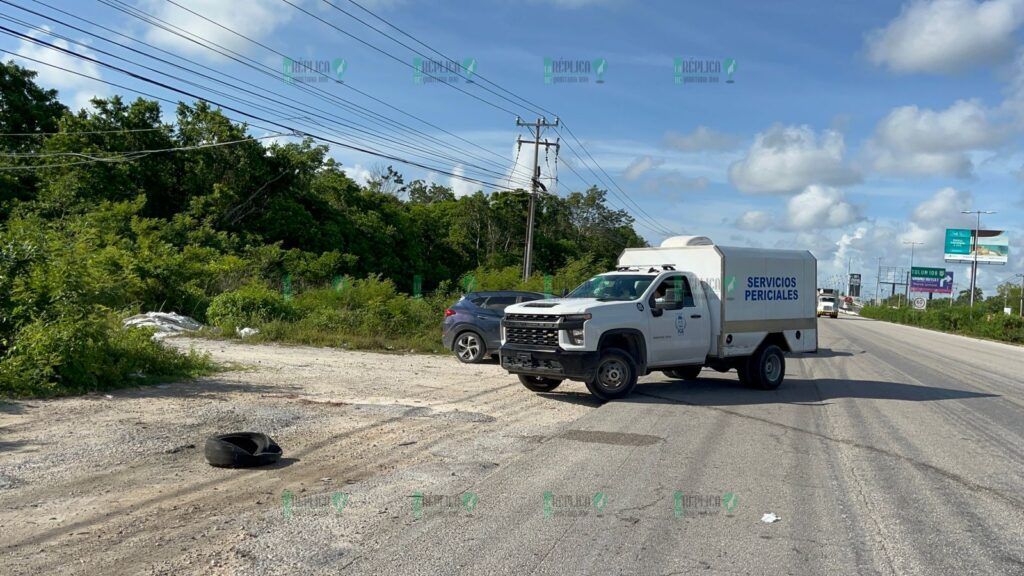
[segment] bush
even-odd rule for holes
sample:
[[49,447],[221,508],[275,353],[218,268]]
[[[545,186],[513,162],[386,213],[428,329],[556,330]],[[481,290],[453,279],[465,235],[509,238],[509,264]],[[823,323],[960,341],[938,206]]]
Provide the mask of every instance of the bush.
[[16,336],[16,343],[0,361],[0,397],[34,397],[81,393],[114,388],[178,377],[192,377],[212,371],[213,365],[208,356],[195,353],[182,354],[151,339],[152,329],[124,329],[117,315],[100,309],[87,313],[70,311],[58,316],[38,319],[24,326]]
[[273,291],[262,285],[250,284],[241,288],[218,295],[211,301],[206,314],[209,323],[233,333],[237,327],[257,327],[274,320],[292,320],[295,316],[295,308],[279,293]]
[[866,306],[859,312],[865,317],[948,332],[1016,343],[1024,343],[1024,320],[1019,317],[991,312],[977,306],[972,313],[969,307],[940,305],[926,310],[916,310],[909,307],[895,308],[884,306]]

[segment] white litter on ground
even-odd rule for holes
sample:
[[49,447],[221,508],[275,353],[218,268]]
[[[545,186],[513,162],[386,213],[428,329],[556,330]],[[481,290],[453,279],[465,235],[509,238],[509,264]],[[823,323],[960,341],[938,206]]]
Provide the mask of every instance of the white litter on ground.
[[184,333],[196,331],[202,328],[202,324],[189,317],[174,313],[154,312],[149,312],[126,318],[123,323],[125,327],[152,327],[157,328],[153,339],[159,339]]
[[249,327],[241,328],[236,328],[236,333],[239,337],[244,338],[248,337],[253,336],[259,333],[259,329]]
[[781,518],[774,513],[770,512],[764,514],[761,519],[762,522],[767,523],[773,523],[781,520]]

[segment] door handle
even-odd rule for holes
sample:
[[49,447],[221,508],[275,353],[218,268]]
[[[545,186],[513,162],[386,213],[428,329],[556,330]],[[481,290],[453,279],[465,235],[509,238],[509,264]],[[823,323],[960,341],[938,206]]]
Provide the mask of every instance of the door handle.
[[692,314],[691,313],[690,318],[694,319],[698,319],[702,317],[702,315],[698,314]]

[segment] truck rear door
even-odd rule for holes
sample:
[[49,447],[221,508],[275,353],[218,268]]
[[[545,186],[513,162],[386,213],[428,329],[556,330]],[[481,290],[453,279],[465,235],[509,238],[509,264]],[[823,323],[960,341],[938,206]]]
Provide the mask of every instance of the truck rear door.
[[701,290],[693,291],[696,279],[684,273],[675,273],[665,277],[655,289],[649,302],[650,315],[648,348],[650,365],[671,365],[704,363],[710,346],[710,319],[705,298]]

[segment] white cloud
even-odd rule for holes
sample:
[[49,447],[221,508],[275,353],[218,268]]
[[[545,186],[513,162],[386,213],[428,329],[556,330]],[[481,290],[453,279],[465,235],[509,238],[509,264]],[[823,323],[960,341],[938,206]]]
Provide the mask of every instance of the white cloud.
[[624,178],[631,181],[636,180],[644,174],[664,163],[664,160],[647,155],[638,157],[627,166],[623,172]]
[[741,230],[758,232],[763,231],[770,227],[774,219],[769,213],[757,210],[747,210],[735,221],[735,226]]
[[452,170],[452,174],[457,176],[449,176],[449,186],[457,198],[474,194],[482,187],[477,183],[464,180],[461,177],[465,175],[464,168],[462,165],[457,165]]
[[991,120],[992,113],[975,100],[959,100],[945,110],[937,111],[910,106],[895,108],[879,123],[872,138],[865,147],[865,152],[874,169],[885,174],[967,177],[973,175],[973,165],[967,151],[991,149],[1006,141],[1010,134],[1009,129]]
[[809,126],[787,126],[775,125],[765,132],[758,134],[746,157],[732,164],[729,169],[729,180],[741,191],[752,194],[785,194],[801,190],[812,184],[833,185],[849,184],[859,181],[859,174],[844,162],[845,145],[842,134],[831,130],[825,130],[819,138]]
[[[160,0],[142,0],[142,9],[160,19],[182,30],[185,35],[191,34],[202,39],[196,38],[201,44],[204,39],[236,52],[247,53],[255,46],[239,35],[243,35],[258,41],[266,38],[301,11],[275,0],[247,0],[243,7],[233,2],[225,2],[221,0],[176,0],[180,5],[221,25],[215,24],[174,5]],[[161,28],[146,27],[145,37],[147,41],[185,55],[215,60],[224,58],[196,43]],[[326,60],[335,55],[323,55]],[[298,54],[292,56],[297,58],[304,55]],[[310,25],[321,25],[311,21]]]
[[869,59],[875,64],[885,66],[896,72],[954,72],[975,64],[989,63],[1008,57],[1015,44],[1014,32],[1024,23],[1024,0],[991,0],[979,3],[972,0],[941,0],[927,1],[915,0],[903,8],[900,15],[883,28],[869,33],[866,39]]
[[957,190],[951,187],[947,187],[938,191],[929,198],[916,206],[911,216],[912,221],[917,223],[943,226],[961,224],[966,220],[961,211],[970,209],[973,203],[973,197],[970,192]]
[[668,132],[665,136],[664,141],[667,146],[685,152],[693,152],[710,150],[715,151],[726,151],[735,149],[739,143],[739,137],[715,131],[704,126],[698,126],[693,132],[686,134],[681,134],[674,132]]
[[358,163],[357,163],[352,167],[343,169],[347,176],[361,186],[366,186],[369,182],[373,175],[370,170]]
[[[103,78],[98,64],[21,39],[17,51],[21,55],[44,62],[53,66],[43,65],[33,61],[15,57],[16,61],[21,65],[37,72],[36,82],[43,87],[57,89],[61,96],[61,100],[76,111],[82,108],[91,108],[90,100],[94,97],[105,97],[109,93],[105,84],[51,67],[56,66],[97,78]],[[46,36],[45,41],[62,48],[90,57],[95,58],[96,54],[79,45],[72,46],[65,40]],[[27,35],[43,39],[43,34],[30,31]],[[50,30],[46,25],[41,27]]]
[[844,227],[861,219],[860,209],[845,201],[843,192],[835,188],[811,185],[801,193],[789,199],[787,206],[787,227],[794,230],[808,230]]

